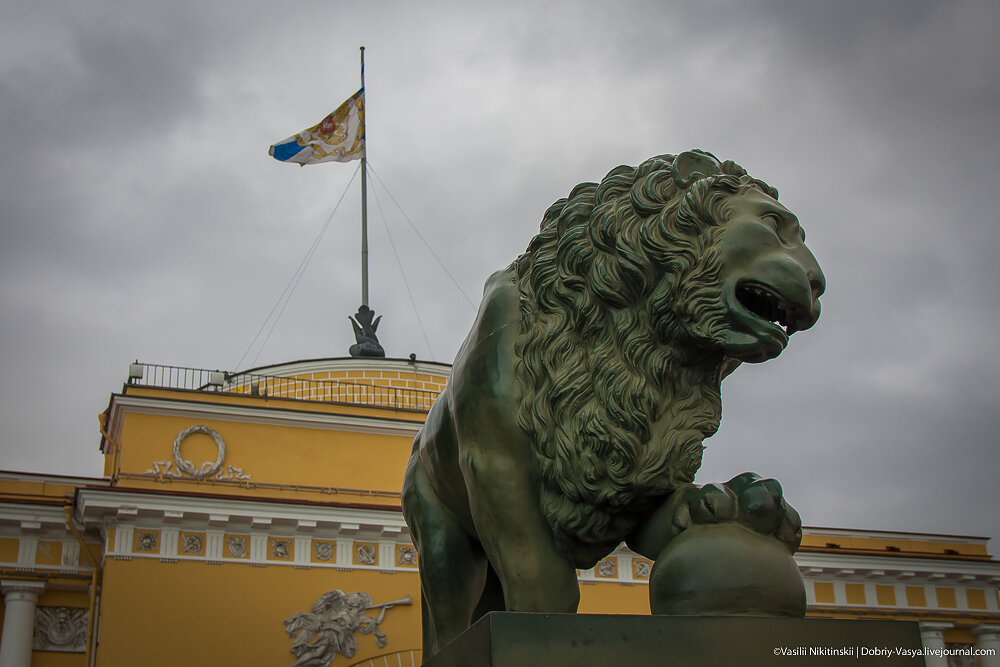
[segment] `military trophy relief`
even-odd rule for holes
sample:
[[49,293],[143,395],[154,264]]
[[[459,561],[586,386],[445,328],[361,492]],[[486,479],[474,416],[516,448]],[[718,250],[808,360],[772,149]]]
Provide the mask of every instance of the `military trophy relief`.
[[191,534],[191,535],[182,535],[181,553],[185,555],[202,555],[204,552],[204,537],[201,535]]
[[89,614],[86,608],[63,606],[38,606],[35,610],[35,619],[33,643],[33,651],[44,651],[82,653],[86,652],[86,645]]
[[160,549],[160,530],[148,530],[138,529],[134,531],[133,544],[133,552],[159,553]]
[[[298,612],[283,621],[287,635],[294,639],[290,652],[297,658],[291,667],[327,667],[339,654],[351,659],[358,650],[357,634],[373,634],[377,648],[384,648],[389,640],[380,627],[387,612],[394,607],[412,604],[409,594],[395,601],[373,604],[371,595],[363,592],[344,593],[340,590],[332,590],[320,596],[308,612]],[[366,613],[376,610],[377,614],[373,617]]]
[[313,548],[313,556],[316,561],[329,563],[335,561],[336,557],[336,545],[334,541],[320,540],[313,540],[312,546]]
[[249,548],[248,543],[250,539],[246,536],[227,536],[225,540],[225,547],[229,557],[240,559],[244,559],[249,557]]

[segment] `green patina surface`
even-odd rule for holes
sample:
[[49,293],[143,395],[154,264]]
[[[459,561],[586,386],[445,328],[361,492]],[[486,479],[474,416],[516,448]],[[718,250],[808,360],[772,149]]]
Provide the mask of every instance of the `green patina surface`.
[[759,363],[779,356],[794,332],[810,328],[818,319],[825,280],[794,215],[777,201],[777,192],[738,165],[701,151],[655,157],[636,167],[616,167],[599,183],[583,183],[549,209],[525,253],[489,279],[477,319],[455,360],[450,382],[431,410],[414,447],[404,481],[403,509],[418,549],[424,602],[424,649],[427,657],[439,651],[487,611],[575,612],[580,599],[575,568],[589,568],[623,541],[655,562],[650,588],[653,613],[803,615],[806,604],[802,583],[791,557],[801,540],[801,523],[776,482],[748,473],[722,484],[693,486],[705,439],[717,432],[721,418],[721,380],[743,363]]

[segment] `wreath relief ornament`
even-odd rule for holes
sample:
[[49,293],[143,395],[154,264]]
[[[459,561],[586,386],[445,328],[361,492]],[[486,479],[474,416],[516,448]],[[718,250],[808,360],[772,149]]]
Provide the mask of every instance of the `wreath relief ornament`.
[[[230,465],[223,470],[223,465],[226,455],[226,445],[221,435],[213,429],[204,425],[194,425],[186,428],[179,433],[173,443],[173,461],[156,461],[152,463],[152,468],[146,470],[146,474],[152,474],[162,478],[180,478],[186,476],[199,480],[205,480],[211,478],[215,480],[250,480],[251,476],[241,468]],[[190,435],[201,434],[209,436],[215,444],[217,449],[217,456],[214,462],[210,461],[204,461],[196,468],[192,462],[184,458],[181,451],[182,444]]]
[[[173,457],[178,470],[183,473],[198,479],[202,479],[216,473],[220,470],[226,455],[226,448],[225,443],[220,434],[215,430],[203,425],[195,425],[187,428],[180,432],[173,443]],[[196,469],[193,464],[181,456],[181,444],[186,438],[195,433],[205,434],[212,438],[217,447],[217,457],[214,463],[205,461]]]

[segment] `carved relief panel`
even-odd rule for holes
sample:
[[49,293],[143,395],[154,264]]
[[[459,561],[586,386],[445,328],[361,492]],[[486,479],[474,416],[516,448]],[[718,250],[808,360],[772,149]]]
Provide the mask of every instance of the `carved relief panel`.
[[35,622],[33,642],[33,650],[41,651],[74,652],[82,653],[86,651],[86,644],[88,624],[88,612],[86,608],[63,606],[37,606],[35,612]]

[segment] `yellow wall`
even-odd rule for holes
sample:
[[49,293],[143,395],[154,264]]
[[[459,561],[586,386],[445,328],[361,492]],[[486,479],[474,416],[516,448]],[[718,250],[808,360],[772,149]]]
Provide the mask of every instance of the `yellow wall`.
[[909,606],[922,607],[926,607],[927,605],[925,592],[923,588],[924,587],[910,586],[905,587],[906,593],[907,603]]
[[816,601],[821,604],[835,604],[835,596],[833,584],[829,582],[817,582],[814,587]]
[[48,651],[34,651],[32,655],[31,667],[84,667],[86,663],[86,657],[85,653],[54,652]]
[[[415,604],[389,609],[380,628],[389,637],[386,649],[378,649],[372,635],[357,634],[359,650],[353,661],[387,652],[420,647],[420,619],[418,587],[416,574],[385,574],[375,571],[340,572],[328,569],[295,569],[288,567],[255,567],[240,564],[166,563],[151,559],[109,560],[104,573],[104,598],[101,605],[102,623],[98,661],[100,667],[175,667],[179,665],[284,665],[295,661],[289,650],[293,640],[286,635],[282,621],[297,612],[307,612],[323,592],[335,589],[369,592],[376,604],[410,595]],[[340,657],[344,665],[352,662]]]
[[903,535],[895,538],[886,537],[882,538],[862,536],[807,534],[802,537],[801,550],[806,551],[823,551],[827,552],[848,551],[874,553],[889,553],[901,555],[942,556],[963,556],[989,560],[989,555],[985,544],[951,540],[944,536],[935,541],[914,539]]
[[956,596],[954,589],[937,587],[936,592],[937,602],[939,607],[947,609],[954,609],[957,607]]
[[876,600],[879,605],[893,606],[897,604],[894,586],[888,585],[876,585]]
[[21,501],[32,498],[36,498],[40,500],[48,500],[55,499],[64,500],[68,497],[72,497],[76,487],[74,483],[68,481],[64,482],[48,479],[35,481],[8,479],[0,479],[0,499],[15,498]]
[[845,584],[845,590],[846,600],[848,604],[862,605],[866,603],[866,599],[864,586],[860,584]]
[[[213,419],[131,413],[125,416],[118,441],[121,446],[120,472],[143,474],[153,468],[154,462],[173,462],[173,442],[180,432],[192,425],[205,425],[219,433],[225,443],[226,453],[223,467],[236,466],[252,477],[245,485],[253,490],[252,495],[275,496],[285,500],[317,498],[288,489],[269,490],[265,487],[253,488],[254,483],[332,487],[399,492],[412,437],[266,424],[243,423]],[[197,468],[204,462],[216,462],[219,449],[208,435],[196,433],[187,437],[181,444],[181,456]],[[180,490],[186,485],[202,491],[211,480],[200,481],[189,478],[169,481]],[[128,478],[127,486],[162,488],[162,483]],[[247,493],[236,488],[229,493]]]
[[0,562],[9,563],[17,563],[19,550],[19,539],[15,538],[0,538]]
[[639,584],[627,585],[616,583],[599,583],[582,583],[580,587],[581,597],[579,609],[579,613],[649,614],[650,610],[647,586]]
[[981,589],[968,589],[966,592],[967,600],[969,608],[973,610],[986,610],[986,591]]

